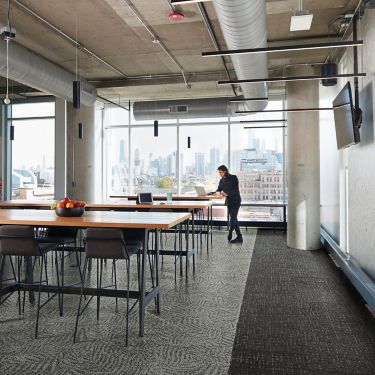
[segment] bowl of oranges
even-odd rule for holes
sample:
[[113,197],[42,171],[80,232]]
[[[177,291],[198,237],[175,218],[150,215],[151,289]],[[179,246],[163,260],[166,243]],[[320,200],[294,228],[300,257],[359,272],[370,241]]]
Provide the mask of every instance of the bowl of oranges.
[[83,215],[85,211],[85,202],[81,201],[73,200],[68,197],[66,197],[62,200],[60,200],[55,206],[51,207],[54,208],[57,216],[64,217],[78,217]]

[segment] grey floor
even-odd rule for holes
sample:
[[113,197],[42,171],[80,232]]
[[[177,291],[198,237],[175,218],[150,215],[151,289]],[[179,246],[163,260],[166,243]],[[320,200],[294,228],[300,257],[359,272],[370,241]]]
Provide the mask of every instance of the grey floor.
[[[130,345],[127,349],[124,345],[124,315],[125,301],[120,301],[119,312],[115,311],[114,300],[103,298],[100,321],[96,322],[96,306],[94,300],[80,321],[78,340],[77,344],[72,345],[72,337],[78,300],[78,296],[65,296],[65,317],[58,316],[57,301],[53,301],[42,310],[40,324],[40,336],[36,341],[33,337],[36,311],[35,307],[27,304],[25,314],[19,317],[15,294],[0,308],[0,375],[21,374],[138,374],[156,375],[179,374],[184,375],[197,374],[214,375],[227,374],[243,296],[256,235],[256,231],[248,230],[244,237],[245,241],[243,245],[228,245],[224,231],[215,233],[213,250],[207,253],[205,249],[197,255],[195,275],[191,273],[188,280],[179,276],[175,284],[172,259],[165,257],[161,276],[162,294],[162,315],[156,315],[152,306],[147,308],[145,338],[138,338],[138,312],[131,315]],[[75,260],[66,258],[67,279],[77,281],[77,269],[67,266]],[[111,269],[108,265],[106,279],[109,283]],[[92,272],[91,281],[95,282],[96,272]]]

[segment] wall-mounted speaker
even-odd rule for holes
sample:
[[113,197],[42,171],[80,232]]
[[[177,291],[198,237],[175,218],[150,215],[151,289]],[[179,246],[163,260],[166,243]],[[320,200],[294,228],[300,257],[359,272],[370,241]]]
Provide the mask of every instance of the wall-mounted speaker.
[[[337,64],[329,62],[324,64],[321,67],[321,76],[326,77],[337,75]],[[324,86],[333,86],[337,84],[337,78],[328,78],[326,79],[322,79],[320,83]]]
[[370,9],[375,8],[375,0],[362,0],[362,3],[365,8],[369,8]]

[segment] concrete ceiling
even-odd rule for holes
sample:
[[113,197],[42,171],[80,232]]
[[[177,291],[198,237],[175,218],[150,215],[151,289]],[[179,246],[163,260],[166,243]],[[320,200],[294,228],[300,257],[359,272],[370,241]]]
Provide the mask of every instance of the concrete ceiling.
[[[191,88],[187,88],[177,66],[158,44],[153,43],[153,37],[129,8],[124,0],[11,0],[11,24],[17,31],[16,42],[28,48],[70,71],[75,72],[77,52],[79,73],[88,80],[94,81],[99,87],[99,95],[115,100],[191,97],[224,96],[234,95],[230,87],[219,87],[216,83],[218,79],[226,78],[221,58],[201,58],[201,52],[215,50],[196,3],[176,7],[176,10],[183,12],[185,17],[182,22],[174,23],[169,20],[168,15],[173,10],[168,0],[132,0],[133,5],[148,25],[184,69]],[[353,11],[359,0],[307,0],[303,2],[304,7],[314,14],[311,31],[290,33],[289,28],[290,19],[298,5],[298,0],[267,0],[267,28],[269,45],[279,45],[287,43],[297,43],[327,41],[337,36],[339,29],[334,21],[343,13]],[[308,52],[273,53],[268,55],[269,74],[280,75],[285,65],[294,64],[324,62],[330,50],[315,50]],[[116,68],[117,72],[96,59],[76,49],[73,44],[18,4],[24,4],[46,20],[79,42]],[[221,49],[226,49],[225,43],[212,4],[206,1],[204,5]],[[0,25],[6,25],[7,0],[0,0]],[[225,59],[232,78],[236,77],[229,57]],[[328,39],[330,34],[335,36]]]

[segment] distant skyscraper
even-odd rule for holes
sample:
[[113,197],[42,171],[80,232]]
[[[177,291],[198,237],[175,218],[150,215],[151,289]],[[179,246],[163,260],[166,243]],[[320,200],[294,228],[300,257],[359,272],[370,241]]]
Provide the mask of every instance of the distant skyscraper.
[[221,164],[220,161],[220,149],[216,147],[210,149],[210,162],[209,164],[210,168],[209,172],[211,175],[215,175],[216,170],[219,165]]
[[182,152],[180,155],[179,164],[180,162],[180,175],[184,175],[185,171],[184,161],[183,154]]
[[140,152],[138,148],[136,150],[135,148],[134,155],[134,165],[136,166],[140,166]]
[[203,153],[195,153],[195,171],[196,177],[205,177],[205,154]]
[[120,164],[122,162],[125,162],[125,142],[122,138],[122,140],[120,140],[119,157]]
[[248,149],[254,149],[259,150],[260,148],[260,140],[259,138],[255,138],[255,132],[252,130],[248,130]]

